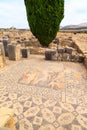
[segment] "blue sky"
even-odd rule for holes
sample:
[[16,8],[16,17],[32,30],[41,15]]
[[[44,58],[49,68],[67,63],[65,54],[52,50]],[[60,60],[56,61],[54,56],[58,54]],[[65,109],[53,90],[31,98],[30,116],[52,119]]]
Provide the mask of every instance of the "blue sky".
[[[24,4],[24,0],[0,0],[0,28],[5,27],[3,28],[8,28],[14,26],[12,27],[21,28],[29,28],[28,25],[27,19],[26,16],[26,12]],[[62,27],[63,26],[71,24],[77,24],[87,22],[87,0],[65,0],[65,16],[61,23]]]

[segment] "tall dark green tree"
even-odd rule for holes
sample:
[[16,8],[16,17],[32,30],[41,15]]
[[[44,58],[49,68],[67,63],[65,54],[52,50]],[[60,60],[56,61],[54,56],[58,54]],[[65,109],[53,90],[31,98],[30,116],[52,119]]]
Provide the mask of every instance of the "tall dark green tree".
[[29,21],[29,25],[32,32],[39,40],[42,45],[44,46],[48,46],[51,41],[55,38],[58,31],[59,31],[59,27],[62,19],[63,19],[64,15],[64,0],[24,0],[26,8],[28,23]]

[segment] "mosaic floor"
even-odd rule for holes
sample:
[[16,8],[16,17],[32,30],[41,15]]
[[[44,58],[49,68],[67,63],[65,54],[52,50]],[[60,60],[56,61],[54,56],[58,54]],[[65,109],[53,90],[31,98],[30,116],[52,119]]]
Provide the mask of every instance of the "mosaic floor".
[[40,57],[31,56],[30,59],[17,62],[16,64],[11,65],[7,67],[2,71],[0,71],[0,107],[4,106],[5,107],[9,107],[14,109],[15,111],[15,122],[17,130],[87,130],[87,74],[86,70],[82,64],[75,63],[61,62],[55,62],[45,61],[43,57],[38,56]]

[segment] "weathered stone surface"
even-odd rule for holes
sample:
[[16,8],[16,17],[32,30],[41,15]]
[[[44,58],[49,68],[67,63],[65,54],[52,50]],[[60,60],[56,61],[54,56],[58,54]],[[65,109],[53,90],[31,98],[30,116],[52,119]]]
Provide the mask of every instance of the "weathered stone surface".
[[5,53],[5,56],[8,56],[8,53],[7,46],[10,42],[8,37],[4,37],[3,40],[4,49]]
[[0,43],[0,67],[3,67],[5,64],[5,58],[4,47],[1,41]]
[[30,51],[30,54],[41,54],[41,55],[45,54],[46,48],[38,47],[29,47]]
[[3,67],[4,65],[4,59],[2,55],[0,55],[0,67]]
[[59,46],[58,49],[58,53],[64,53],[65,52],[65,48],[61,46]]
[[53,41],[54,44],[59,44],[59,39],[57,38],[56,37]]
[[30,54],[30,49],[28,48],[22,48],[21,51],[23,59],[24,58],[28,58]]
[[52,49],[56,49],[57,48],[57,44],[54,44],[52,41],[49,45],[49,48]]
[[84,56],[81,54],[79,54],[78,62],[82,63],[83,61],[84,63]]
[[9,44],[8,47],[8,52],[9,60],[20,60],[21,58],[21,54],[20,45],[13,45]]
[[2,42],[0,42],[0,47],[1,53],[0,51],[1,55],[2,55],[6,56],[5,55],[4,47]]
[[2,51],[0,47],[0,55],[2,55]]
[[66,46],[65,48],[65,52],[71,54],[72,54],[72,50],[74,50],[70,47]]
[[54,54],[55,56],[56,52],[55,50],[50,50],[52,49],[45,51],[45,59],[48,60],[53,60]]
[[63,61],[63,54],[59,53],[57,59],[59,61]]
[[[81,54],[80,54],[74,49],[70,47],[61,47],[59,46],[57,50],[57,48],[53,50],[51,49],[50,49],[47,51],[45,51],[45,58],[46,60],[50,60],[63,61],[76,62],[82,63],[84,60],[84,56]],[[66,50],[65,52],[63,51]]]
[[87,69],[87,54],[85,54],[84,64]]
[[67,61],[67,53],[63,53],[63,61]]

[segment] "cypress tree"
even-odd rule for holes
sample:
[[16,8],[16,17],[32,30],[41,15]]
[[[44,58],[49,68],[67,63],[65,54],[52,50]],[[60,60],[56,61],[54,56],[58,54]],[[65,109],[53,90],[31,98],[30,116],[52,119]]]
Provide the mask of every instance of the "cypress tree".
[[59,31],[59,27],[62,19],[63,19],[64,15],[64,0],[24,0],[26,8],[27,16],[27,20],[28,20],[31,32],[39,39],[40,43],[44,46],[48,46],[51,41],[55,38],[58,31]]

